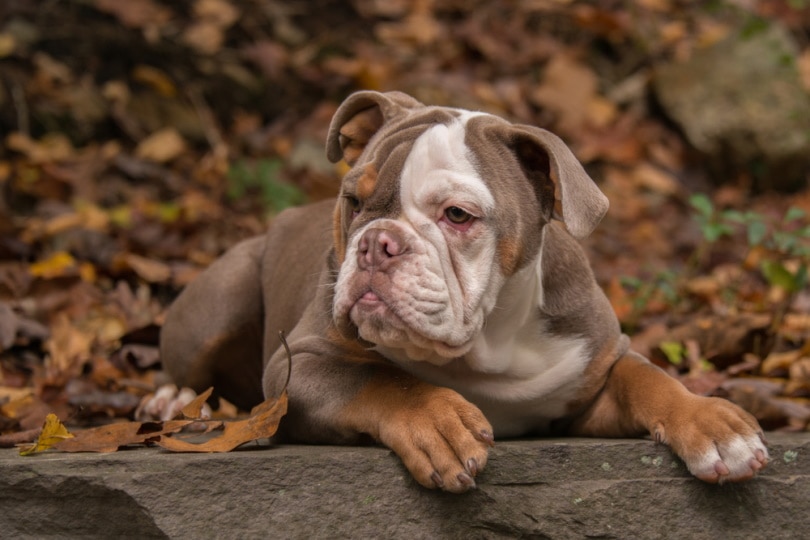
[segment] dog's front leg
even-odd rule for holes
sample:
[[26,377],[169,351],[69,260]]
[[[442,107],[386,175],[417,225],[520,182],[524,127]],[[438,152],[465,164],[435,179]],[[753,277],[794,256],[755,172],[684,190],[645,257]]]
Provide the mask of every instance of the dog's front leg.
[[[289,342],[293,351],[292,370],[288,388],[289,411],[281,426],[282,433],[297,441],[327,443],[354,443],[369,435],[395,452],[419,484],[429,488],[438,488],[458,493],[475,487],[474,477],[486,466],[488,449],[493,443],[492,427],[478,408],[454,391],[425,383],[405,373],[370,351],[336,351],[333,343],[317,338],[310,338],[297,342]],[[276,354],[268,366],[264,381],[266,395],[273,395],[279,392],[284,369],[280,354]]]
[[668,444],[685,463],[692,474],[705,481],[713,483],[749,479],[767,463],[768,454],[760,427],[754,417],[729,401],[719,398],[698,396],[691,393],[679,382],[638,354],[628,353],[619,359],[612,368],[605,387],[594,403],[572,426],[572,432],[579,435],[619,437],[650,433],[656,441]]

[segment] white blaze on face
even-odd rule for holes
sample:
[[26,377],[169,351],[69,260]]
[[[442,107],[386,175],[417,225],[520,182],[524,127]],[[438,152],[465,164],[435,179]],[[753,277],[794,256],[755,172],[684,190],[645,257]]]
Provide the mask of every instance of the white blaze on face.
[[[471,115],[467,114],[451,124],[431,126],[415,142],[401,172],[400,189],[402,215],[373,221],[351,238],[336,284],[335,317],[350,315],[362,338],[377,345],[381,352],[398,361],[421,360],[440,365],[467,352],[481,329],[485,317],[493,308],[503,277],[496,263],[496,237],[492,214],[495,205],[494,197],[470,160],[470,153],[464,142],[466,121]],[[374,312],[356,305],[358,291],[362,292],[366,282],[375,282],[357,264],[358,245],[364,231],[374,227],[396,231],[409,247],[408,252],[397,257],[396,265],[387,271],[386,290],[376,291],[387,307]],[[444,216],[449,207],[457,207],[476,217],[466,231],[453,226]]]
[[[470,152],[464,141],[466,120],[475,114],[467,113],[454,123],[434,126],[418,138],[403,168],[400,187],[403,215],[421,237],[434,248],[435,263],[440,265],[454,302],[454,316],[459,326],[471,325],[480,327],[481,319],[492,306],[481,304],[488,290],[492,289],[493,271],[499,275],[495,262],[496,240],[492,214],[495,204],[494,198],[486,183],[482,180],[470,159]],[[462,233],[441,222],[444,212],[454,205],[475,216],[477,222],[467,231]]]

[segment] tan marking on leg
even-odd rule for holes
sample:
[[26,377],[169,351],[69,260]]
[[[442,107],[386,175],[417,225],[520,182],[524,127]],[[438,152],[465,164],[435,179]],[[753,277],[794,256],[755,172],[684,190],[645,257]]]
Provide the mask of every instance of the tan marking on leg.
[[493,443],[492,427],[479,409],[453,390],[431,385],[389,366],[380,366],[380,370],[371,378],[363,388],[341,411],[340,423],[357,432],[368,434],[394,451],[420,484],[429,488],[439,488],[453,492],[463,492],[475,486],[474,478],[486,465],[488,449]]

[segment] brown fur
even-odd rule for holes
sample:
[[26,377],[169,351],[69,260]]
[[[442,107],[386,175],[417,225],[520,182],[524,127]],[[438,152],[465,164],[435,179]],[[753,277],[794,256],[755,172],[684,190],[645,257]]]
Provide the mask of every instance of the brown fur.
[[[263,237],[246,241],[227,252],[186,289],[169,310],[161,338],[161,355],[167,370],[177,383],[201,390],[212,384],[227,398],[244,408],[281,392],[289,368],[285,354],[278,342],[277,331],[286,329],[293,356],[289,388],[289,412],[281,424],[280,438],[323,443],[358,443],[370,436],[393,449],[420,484],[457,492],[469,489],[486,463],[487,450],[492,442],[492,428],[478,406],[485,407],[487,396],[479,396],[476,404],[453,390],[431,384],[401,370],[359,338],[355,328],[337,328],[331,314],[336,277],[355,231],[376,219],[399,217],[400,174],[417,138],[432,126],[459,118],[459,110],[425,106],[403,93],[358,92],[347,99],[334,115],[327,142],[327,156],[333,161],[344,158],[352,167],[343,180],[340,199],[282,212]],[[562,417],[552,419],[563,432],[592,436],[628,436],[647,432],[670,445],[706,481],[721,481],[729,477],[722,462],[701,468],[705,457],[734,443],[755,441],[760,429],[753,418],[729,402],[691,395],[681,384],[627,348],[628,343],[576,240],[590,233],[606,211],[608,203],[561,140],[543,129],[512,124],[491,116],[476,116],[467,120],[465,140],[479,175],[489,184],[496,206],[491,225],[497,231],[497,262],[506,276],[540,260],[543,298],[534,315],[544,335],[574,337],[586,343],[589,362],[577,385],[578,391]],[[754,448],[731,481],[750,477],[767,461],[765,446]],[[493,375],[473,370],[459,357],[443,368],[470,383]],[[359,199],[362,211],[352,220],[350,197]]]

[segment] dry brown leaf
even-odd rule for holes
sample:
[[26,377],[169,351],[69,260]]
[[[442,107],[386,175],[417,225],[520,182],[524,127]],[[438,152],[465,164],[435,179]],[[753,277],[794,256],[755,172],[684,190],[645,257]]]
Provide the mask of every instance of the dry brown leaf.
[[182,38],[183,42],[201,54],[212,55],[218,52],[222,47],[225,37],[223,30],[217,23],[209,20],[204,20],[191,24],[184,32]]
[[171,437],[161,437],[157,444],[170,451],[183,452],[228,452],[246,443],[260,439],[272,437],[276,433],[280,421],[287,411],[287,395],[285,390],[278,399],[270,399],[255,407],[247,419],[223,423],[224,427],[222,434],[216,437],[201,443],[194,443]]
[[130,268],[140,277],[150,283],[162,283],[168,281],[171,277],[172,272],[170,266],[158,260],[145,257],[132,253],[128,253],[123,256],[124,263]]
[[141,444],[156,440],[167,434],[178,432],[185,427],[194,422],[194,420],[175,420],[164,422],[128,422],[112,424],[75,432],[73,438],[54,445],[54,449],[65,452],[93,452],[104,453],[115,452],[121,447],[136,444]]
[[800,358],[801,354],[801,350],[794,350],[783,352],[773,352],[766,357],[762,363],[761,367],[761,371],[764,376],[771,377],[784,376],[788,374],[792,364]]
[[[36,321],[29,319],[22,315],[18,315],[8,304],[0,301],[0,352],[13,346],[19,337],[38,339],[45,339],[48,335],[48,328]],[[0,372],[0,382],[2,382],[2,372]],[[0,388],[0,399],[2,396],[2,388]]]
[[591,68],[566,55],[558,55],[549,63],[544,74],[542,84],[532,93],[531,98],[534,102],[553,111],[558,116],[557,121],[558,129],[568,135],[578,134],[588,118],[588,111],[590,104],[597,95],[598,79]]
[[50,353],[46,360],[46,369],[49,376],[55,377],[78,374],[81,364],[91,356],[91,348],[96,338],[94,333],[77,328],[67,313],[61,312],[54,320],[51,326],[51,336],[45,343],[45,349]]
[[156,3],[152,0],[131,0],[126,2],[122,2],[118,0],[95,0],[95,7],[101,11],[108,13],[116,17],[123,25],[135,28],[143,28],[149,26],[156,26],[165,24],[171,17],[172,14],[170,10]]
[[198,419],[202,418],[202,412],[203,408],[213,391],[213,387],[211,387],[200,394],[193,400],[181,409],[181,414],[188,419]]
[[223,28],[231,27],[240,17],[240,10],[226,0],[197,0],[194,5],[193,10],[196,17],[210,21]]
[[178,131],[173,127],[169,127],[160,130],[152,134],[140,142],[135,150],[135,155],[140,158],[161,163],[165,163],[171,161],[176,158],[185,150],[186,146],[185,141]]
[[41,431],[41,428],[35,428],[22,431],[0,435],[0,448],[11,448],[20,445],[26,444],[36,439]]
[[720,369],[724,369],[730,363],[738,361],[744,354],[752,349],[754,343],[758,340],[771,324],[772,316],[768,314],[745,313],[738,315],[731,315],[724,317],[700,317],[692,318],[686,323],[671,330],[665,340],[684,343],[693,339],[698,345],[704,357]]

